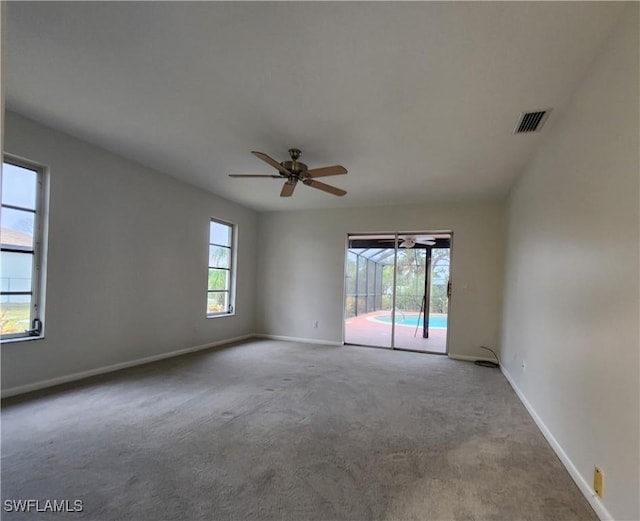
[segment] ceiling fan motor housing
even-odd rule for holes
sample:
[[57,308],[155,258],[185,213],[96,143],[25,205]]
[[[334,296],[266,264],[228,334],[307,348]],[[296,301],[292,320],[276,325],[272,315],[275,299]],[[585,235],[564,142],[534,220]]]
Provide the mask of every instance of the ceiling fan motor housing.
[[281,163],[284,168],[292,174],[294,178],[298,178],[301,176],[299,174],[309,170],[306,164],[297,161],[301,154],[301,150],[296,148],[292,148],[288,150],[291,160],[292,161],[285,161]]
[[308,170],[308,168],[306,164],[296,161],[286,161],[281,164],[285,169],[295,175],[302,173]]

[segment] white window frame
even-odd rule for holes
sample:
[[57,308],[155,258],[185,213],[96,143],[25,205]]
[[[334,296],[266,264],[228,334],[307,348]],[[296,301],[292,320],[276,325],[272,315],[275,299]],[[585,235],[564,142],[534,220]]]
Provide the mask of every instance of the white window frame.
[[[211,318],[230,316],[235,315],[236,262],[237,226],[230,222],[212,217],[209,221],[207,255],[207,284],[206,317]],[[209,289],[209,269],[228,269],[228,288],[222,291]],[[214,223],[226,226],[230,228],[230,245],[224,245],[210,242],[210,237],[211,223]],[[229,267],[211,266],[209,250],[210,246],[229,248]],[[228,293],[228,310],[211,313],[208,310],[208,297],[210,293],[219,293],[224,292]]]
[[[19,333],[1,334],[0,340],[3,344],[11,342],[40,339],[44,338],[45,314],[45,289],[46,269],[47,229],[48,207],[48,169],[44,166],[34,162],[8,153],[3,153],[3,162],[21,168],[36,172],[37,178],[37,190],[35,206],[35,210],[20,207],[0,201],[2,208],[34,212],[33,249],[27,251],[33,255],[31,287],[30,292],[9,292],[1,291],[2,295],[11,294],[31,294],[31,305],[29,329]],[[25,249],[16,249],[8,247],[1,247],[2,252],[28,253]]]

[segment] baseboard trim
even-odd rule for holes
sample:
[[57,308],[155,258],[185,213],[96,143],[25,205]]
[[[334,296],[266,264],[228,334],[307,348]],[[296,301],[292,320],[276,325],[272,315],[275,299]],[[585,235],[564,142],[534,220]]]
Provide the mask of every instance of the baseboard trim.
[[142,358],[124,362],[54,378],[20,386],[5,389],[1,391],[1,397],[5,398],[38,390],[86,378],[116,371],[165,359],[215,347],[252,338],[256,335],[249,334],[191,347]]
[[319,339],[315,339],[299,337],[295,337],[278,335],[274,335],[268,334],[261,333],[253,335],[254,337],[267,339],[276,340],[307,343],[313,344],[328,345],[341,346],[344,344],[341,342],[331,341]]
[[448,354],[448,357],[452,359],[463,361],[477,361],[475,360],[485,361],[496,362],[496,359],[492,357],[481,357],[466,355]]
[[600,520],[605,521],[613,520],[613,516],[608,511],[598,496],[594,493],[586,479],[580,474],[578,470],[544,422],[520,390],[509,373],[504,366],[501,366],[501,371],[513,389],[556,454],[561,461],[580,490],[596,513]]

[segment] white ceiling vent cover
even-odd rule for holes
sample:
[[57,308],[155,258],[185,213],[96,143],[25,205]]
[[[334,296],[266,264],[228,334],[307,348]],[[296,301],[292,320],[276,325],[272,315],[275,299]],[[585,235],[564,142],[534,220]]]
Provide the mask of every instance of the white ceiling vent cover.
[[547,119],[552,109],[547,109],[530,112],[522,112],[517,122],[513,132],[514,134],[535,132],[540,131]]

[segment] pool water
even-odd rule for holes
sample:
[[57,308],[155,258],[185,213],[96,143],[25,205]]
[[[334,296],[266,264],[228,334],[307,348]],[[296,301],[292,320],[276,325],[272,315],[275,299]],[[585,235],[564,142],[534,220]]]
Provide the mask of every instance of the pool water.
[[[401,326],[418,327],[423,325],[422,315],[412,315],[396,312],[396,325]],[[429,314],[429,328],[447,328],[447,315],[437,314]],[[371,320],[386,324],[391,324],[392,321],[390,313],[389,315],[382,315],[371,317]]]

